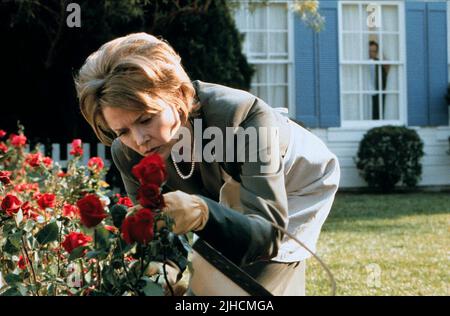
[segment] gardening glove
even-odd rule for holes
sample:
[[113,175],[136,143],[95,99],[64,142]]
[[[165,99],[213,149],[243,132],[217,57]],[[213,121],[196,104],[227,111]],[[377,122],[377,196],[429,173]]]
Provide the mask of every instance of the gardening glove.
[[128,208],[127,211],[127,216],[133,214],[135,212],[140,211],[138,210],[145,208],[142,205],[138,204],[137,204],[133,206]]
[[185,234],[191,231],[198,231],[204,229],[209,217],[209,211],[206,202],[201,198],[195,195],[188,194],[178,190],[164,194],[165,207],[162,209],[163,213],[174,219],[173,233],[178,234]]

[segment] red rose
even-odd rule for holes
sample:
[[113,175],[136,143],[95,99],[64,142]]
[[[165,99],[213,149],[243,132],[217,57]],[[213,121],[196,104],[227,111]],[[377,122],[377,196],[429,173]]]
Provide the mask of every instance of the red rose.
[[37,219],[39,215],[31,205],[29,201],[26,201],[21,207],[24,217],[36,220]]
[[40,152],[35,154],[28,154],[28,155],[24,161],[32,167],[36,167],[40,166],[41,156]]
[[155,209],[159,209],[163,207],[164,206],[164,202],[162,194],[160,192],[160,187],[156,185],[152,184],[143,184],[138,190],[137,195],[137,199],[142,206],[148,208]]
[[14,191],[18,192],[19,193],[23,192],[25,191],[27,187],[26,188],[26,184],[18,184],[20,185],[15,185],[14,187]]
[[104,167],[104,163],[102,159],[103,158],[97,157],[93,157],[89,159],[88,163],[88,167],[96,172],[97,172],[101,171]]
[[8,147],[4,142],[0,142],[0,151],[3,151],[1,152],[6,153],[8,151]]
[[26,269],[26,266],[28,262],[28,259],[26,259],[21,255],[19,256],[19,260],[17,264],[17,265],[19,269],[24,270]]
[[56,198],[57,197],[53,194],[49,193],[45,193],[41,195],[40,195],[37,202],[41,209],[52,208],[55,206]]
[[16,196],[9,194],[7,195],[6,195],[1,204],[1,208],[7,215],[12,216],[12,215],[17,213],[22,203]]
[[51,166],[53,162],[52,158],[48,157],[44,157],[42,160],[43,164],[48,168],[51,167]]
[[70,174],[63,172],[65,171],[61,171],[56,175],[59,177],[64,178],[62,177],[66,177]]
[[21,135],[11,134],[10,138],[11,144],[12,145],[15,147],[20,147],[25,146],[27,140],[26,135],[25,137],[22,133]]
[[79,212],[82,224],[89,228],[98,225],[103,219],[107,217],[107,215],[104,210],[102,203],[96,195],[92,194],[89,194],[77,201],[77,205],[79,209]]
[[63,211],[62,213],[64,217],[69,217],[73,218],[78,217],[79,213],[79,212],[78,208],[74,205],[70,204],[64,204],[63,207]]
[[165,169],[165,165],[164,161],[161,156],[157,154],[153,154],[145,157],[136,165],[132,168],[132,172],[135,177],[139,180],[141,184],[153,184],[159,187],[163,184],[167,177],[167,173]]
[[123,239],[129,244],[136,242],[142,244],[146,244],[152,240],[154,235],[154,215],[150,209],[144,208],[138,211],[133,215],[131,215],[125,218],[122,224],[121,231],[122,229]]
[[90,242],[92,241],[92,237],[76,232],[72,232],[67,235],[66,235],[64,240],[62,243],[63,248],[70,254],[75,249],[81,246],[85,246]]
[[3,138],[6,134],[7,133],[3,130],[0,130],[0,138]]
[[81,139],[74,139],[72,142],[72,148],[70,152],[71,155],[78,156],[82,156],[83,154],[82,142]]
[[0,171],[0,182],[1,182],[6,185],[10,183],[11,183],[11,179],[9,178],[11,174],[11,172],[7,171]]
[[117,203],[118,204],[124,205],[128,207],[132,207],[133,205],[133,204],[132,200],[128,197],[119,197],[119,199]]

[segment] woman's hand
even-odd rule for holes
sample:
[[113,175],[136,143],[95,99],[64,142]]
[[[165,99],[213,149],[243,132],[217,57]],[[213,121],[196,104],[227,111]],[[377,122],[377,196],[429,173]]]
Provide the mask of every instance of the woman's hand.
[[139,210],[145,208],[142,205],[138,204],[137,204],[133,206],[128,208],[127,211],[127,216],[131,215],[136,212],[139,211]]
[[164,201],[166,206],[162,209],[163,213],[167,215],[173,219],[175,223],[172,230],[176,234],[184,234],[191,231],[197,231],[203,229],[207,222],[209,217],[209,211],[206,202],[198,196],[192,195],[178,190],[164,194]]
[[[172,230],[174,234],[184,234],[191,231],[197,231],[203,229],[209,217],[209,212],[208,207],[205,201],[199,197],[194,195],[188,194],[179,190],[170,192],[163,195],[165,204],[166,205],[162,210],[162,212],[172,218],[175,223]],[[129,208],[128,207],[127,216],[143,208],[143,205],[138,204]],[[159,221],[157,226],[160,230],[164,225],[163,221]]]

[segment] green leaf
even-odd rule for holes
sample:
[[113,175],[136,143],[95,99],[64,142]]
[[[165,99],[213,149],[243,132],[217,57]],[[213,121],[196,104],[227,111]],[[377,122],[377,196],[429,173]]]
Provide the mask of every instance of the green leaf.
[[142,290],[145,295],[148,296],[164,296],[164,291],[161,285],[157,283],[156,283],[151,280],[147,278],[143,278],[142,280],[146,281],[146,285],[145,286]]
[[128,245],[124,240],[120,238],[118,241],[121,244],[119,245],[118,245],[114,251],[114,253],[115,257],[119,257],[120,258],[125,254],[132,250],[135,245],[133,244]]
[[19,209],[19,210],[15,216],[15,219],[18,226],[23,220],[23,213],[22,209]]
[[110,244],[109,238],[110,236],[110,232],[104,228],[102,227],[97,227],[95,233],[96,235],[97,249],[105,249],[109,248]]
[[9,223],[5,223],[3,227],[3,234],[6,235],[7,235],[16,228],[16,225],[12,222],[7,222]]
[[17,288],[13,287],[11,288],[10,288],[4,292],[0,294],[2,296],[22,296],[22,295],[18,290]]
[[17,283],[16,286],[18,290],[19,291],[21,296],[26,296],[30,294],[31,289],[34,289],[32,290],[36,291],[36,287],[33,285],[25,286],[25,285],[21,283]]
[[55,221],[43,227],[35,236],[38,242],[42,245],[46,244],[53,241],[56,241],[58,237],[58,226]]
[[127,212],[127,207],[124,205],[118,204],[116,204],[112,207],[111,207],[110,211],[113,221],[114,226],[115,226],[120,228],[125,217]]
[[83,257],[84,255],[85,250],[89,248],[90,247],[85,246],[81,246],[76,248],[70,253],[69,260],[70,261],[72,261],[79,258]]
[[13,245],[17,248],[20,249],[21,245],[22,245],[22,241],[21,236],[22,238],[22,233],[20,231],[13,234],[8,238]]
[[28,220],[25,225],[23,229],[27,232],[31,232],[33,229],[35,225],[35,221],[33,220]]
[[22,281],[21,277],[19,275],[11,273],[8,273],[4,278],[5,282],[10,285],[14,285],[14,284]]
[[3,251],[7,253],[12,255],[17,254],[20,250],[21,249],[17,247],[12,243],[11,242],[9,238],[8,238],[6,243],[3,248]]
[[55,287],[53,283],[52,283],[48,285],[47,288],[47,295],[54,295],[54,291]]
[[93,258],[101,260],[105,259],[108,254],[108,253],[102,250],[95,250],[87,253],[86,256],[89,259],[93,259]]
[[116,285],[116,281],[114,277],[115,276],[114,269],[110,266],[104,266],[102,270],[102,275],[103,285],[109,287],[113,287]]

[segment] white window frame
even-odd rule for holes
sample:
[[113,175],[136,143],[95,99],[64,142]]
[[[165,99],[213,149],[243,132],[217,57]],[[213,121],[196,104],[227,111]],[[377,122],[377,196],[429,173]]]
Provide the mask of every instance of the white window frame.
[[[341,127],[346,128],[369,128],[387,125],[407,125],[407,104],[406,83],[407,79],[406,72],[407,67],[406,60],[406,43],[405,20],[405,9],[403,1],[387,1],[349,0],[348,0],[338,2],[338,18],[339,50],[340,102],[341,123]],[[371,4],[388,5],[397,5],[399,13],[399,58],[400,62],[398,63],[399,71],[399,120],[349,120],[345,121],[343,118],[343,95],[342,88],[343,76],[342,71],[343,65],[358,65],[371,64],[371,62],[363,61],[357,61],[351,62],[347,61],[343,61],[343,6],[350,4],[366,5]],[[360,32],[361,36],[363,36],[364,32]]]
[[[267,20],[268,18],[270,4],[286,4],[287,15],[288,19],[287,24],[287,39],[288,55],[286,59],[256,59],[249,57],[249,46],[246,38],[243,43],[243,52],[247,59],[248,63],[252,65],[262,64],[266,65],[275,64],[287,64],[287,104],[286,105],[289,112],[289,117],[295,118],[296,114],[295,93],[296,92],[295,81],[294,36],[294,18],[292,10],[289,9],[292,1],[286,0],[275,0],[271,1],[267,1],[267,7],[265,8]],[[239,5],[246,5],[247,1],[241,0]],[[240,32],[245,34],[247,30],[238,29]],[[277,30],[266,29],[268,32]],[[248,25],[248,15],[247,17],[247,21],[246,25]],[[269,100],[263,100],[269,102],[270,98],[269,94]],[[267,45],[269,45],[269,41],[267,41]],[[268,92],[270,94],[270,88]]]

